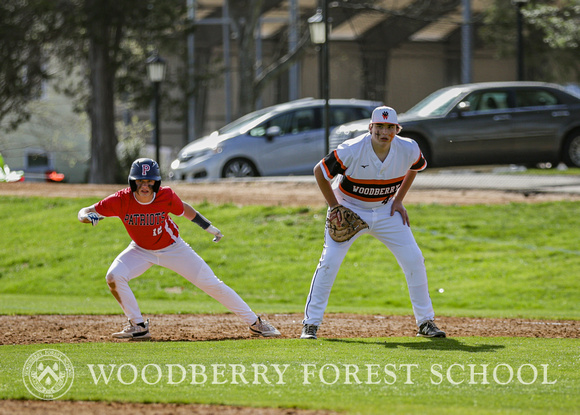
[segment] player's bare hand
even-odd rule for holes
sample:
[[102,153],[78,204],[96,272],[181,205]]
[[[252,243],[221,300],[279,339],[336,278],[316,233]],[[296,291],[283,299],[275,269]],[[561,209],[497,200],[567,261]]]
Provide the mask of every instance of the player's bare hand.
[[410,226],[410,222],[408,214],[402,202],[395,200],[392,205],[391,210],[391,214],[389,215],[394,216],[395,212],[399,212],[402,218],[404,226],[405,225]]
[[205,230],[208,232],[213,235],[214,235],[213,242],[219,242],[223,236],[223,235],[219,229],[212,225],[211,225]]

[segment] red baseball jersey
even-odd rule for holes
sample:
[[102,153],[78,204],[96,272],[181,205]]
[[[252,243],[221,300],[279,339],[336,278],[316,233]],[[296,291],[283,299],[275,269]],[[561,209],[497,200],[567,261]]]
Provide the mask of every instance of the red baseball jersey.
[[150,250],[157,250],[165,248],[175,242],[179,237],[179,229],[168,214],[170,213],[180,216],[184,214],[184,208],[183,203],[170,187],[160,187],[153,200],[147,204],[143,204],[136,200],[130,188],[123,189],[95,204],[95,209],[99,215],[110,217],[120,217],[131,239],[140,247]]

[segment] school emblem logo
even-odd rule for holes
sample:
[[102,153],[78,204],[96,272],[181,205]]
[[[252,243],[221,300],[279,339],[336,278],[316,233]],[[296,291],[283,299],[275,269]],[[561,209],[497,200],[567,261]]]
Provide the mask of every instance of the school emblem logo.
[[43,349],[32,354],[27,360],[24,365],[22,374],[24,383],[28,391],[37,398],[44,400],[52,400],[57,399],[64,395],[72,386],[74,379],[74,368],[69,358],[60,351],[52,349]]
[[386,120],[388,119],[389,115],[388,111],[383,111],[382,114],[383,119]]
[[151,166],[147,164],[143,164],[142,167],[142,176],[147,176],[147,175],[151,168]]

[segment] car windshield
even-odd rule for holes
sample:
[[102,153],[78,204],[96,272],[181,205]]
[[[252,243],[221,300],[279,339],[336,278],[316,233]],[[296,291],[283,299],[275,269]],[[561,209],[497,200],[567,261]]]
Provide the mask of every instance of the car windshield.
[[457,97],[462,93],[462,90],[458,88],[452,88],[434,92],[425,98],[405,113],[407,114],[421,117],[440,116],[446,114],[453,106]]
[[566,90],[568,92],[575,96],[575,97],[580,98],[580,85],[570,83],[565,85],[564,86],[564,87]]
[[218,130],[220,135],[238,131],[247,130],[249,126],[253,123],[258,119],[271,110],[270,108],[266,108],[248,114],[234,121]]

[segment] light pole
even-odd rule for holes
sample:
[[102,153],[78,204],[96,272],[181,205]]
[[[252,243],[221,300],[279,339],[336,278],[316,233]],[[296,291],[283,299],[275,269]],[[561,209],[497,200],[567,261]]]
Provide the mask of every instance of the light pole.
[[161,82],[165,79],[166,69],[166,62],[156,53],[147,59],[147,69],[148,77],[153,86],[154,98],[154,112],[153,116],[154,120],[154,141],[156,152],[156,160],[159,165],[161,165],[160,154],[160,119],[159,115],[160,99],[160,95],[159,91]]
[[328,38],[329,32],[328,15],[327,0],[323,0],[323,5],[322,9],[318,9],[316,14],[308,19],[309,28],[312,42],[321,45],[322,51],[322,70],[320,76],[320,83],[322,86],[322,97],[325,101],[323,115],[325,135],[325,156],[329,151],[329,131],[330,127],[329,94],[329,57]]
[[514,4],[517,8],[517,71],[518,81],[524,81],[524,56],[523,33],[523,20],[522,9],[528,2],[528,0],[512,0],[512,4]]

